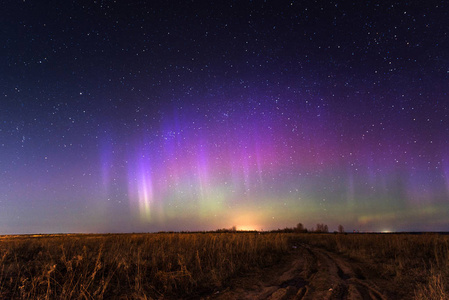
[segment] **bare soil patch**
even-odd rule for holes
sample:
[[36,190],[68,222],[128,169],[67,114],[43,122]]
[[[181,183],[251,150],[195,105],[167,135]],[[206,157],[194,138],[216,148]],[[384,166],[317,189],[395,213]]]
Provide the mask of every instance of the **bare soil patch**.
[[304,244],[300,244],[295,246],[280,264],[251,273],[246,274],[232,280],[228,288],[222,291],[218,291],[211,295],[204,297],[206,299],[228,300],[233,299],[264,299],[277,300],[300,299],[389,299],[399,295],[394,291],[398,288],[392,282],[375,271],[375,267],[366,262],[358,262],[338,254],[316,247]]

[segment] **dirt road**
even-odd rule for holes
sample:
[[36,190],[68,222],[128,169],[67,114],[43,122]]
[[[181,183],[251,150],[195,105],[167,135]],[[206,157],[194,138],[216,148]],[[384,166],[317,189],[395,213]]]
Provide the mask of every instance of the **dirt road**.
[[237,299],[265,299],[276,300],[299,299],[388,299],[385,287],[389,285],[388,281],[382,278],[374,271],[363,264],[347,259],[340,255],[318,248],[313,248],[304,244],[293,246],[292,252],[279,264],[270,268],[232,280],[229,288],[203,299],[216,299],[220,300]]

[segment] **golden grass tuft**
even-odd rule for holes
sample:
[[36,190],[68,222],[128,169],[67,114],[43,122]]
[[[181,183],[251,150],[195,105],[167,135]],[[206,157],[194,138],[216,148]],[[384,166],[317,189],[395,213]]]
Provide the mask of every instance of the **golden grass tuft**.
[[0,299],[103,299],[120,298],[147,299],[165,297],[177,298],[212,291],[221,287],[232,277],[241,272],[276,263],[288,247],[288,237],[278,233],[269,234],[241,233],[206,233],[188,234],[157,234],[89,235],[55,236],[2,239],[0,246]]

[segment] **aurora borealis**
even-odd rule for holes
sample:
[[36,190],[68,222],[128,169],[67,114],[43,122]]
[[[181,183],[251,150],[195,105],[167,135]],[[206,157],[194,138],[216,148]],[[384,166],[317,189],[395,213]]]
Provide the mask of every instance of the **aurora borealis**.
[[212,230],[236,225],[238,229],[274,229],[295,226],[299,221],[309,228],[324,222],[334,231],[340,223],[348,230],[373,231],[449,231],[449,66],[448,7],[446,1],[365,1],[334,1],[319,3],[312,1],[100,1],[50,1],[45,4],[31,1],[7,3],[2,14],[0,90],[0,234],[84,232],[142,232],[166,230]]

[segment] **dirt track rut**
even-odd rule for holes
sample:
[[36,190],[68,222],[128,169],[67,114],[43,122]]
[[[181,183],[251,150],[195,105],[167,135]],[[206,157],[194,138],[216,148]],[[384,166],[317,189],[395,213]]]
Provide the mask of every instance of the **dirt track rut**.
[[[314,299],[372,299],[376,300],[387,299],[385,295],[370,278],[375,277],[372,272],[365,271],[362,266],[339,255],[320,248],[313,248],[307,245],[302,244],[296,246],[292,254],[282,263],[261,272],[251,274],[232,280],[230,288],[203,299],[217,299],[221,300],[236,299],[261,299],[280,300],[301,299],[305,300]],[[378,278],[373,278],[378,282]]]

